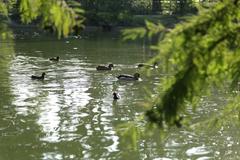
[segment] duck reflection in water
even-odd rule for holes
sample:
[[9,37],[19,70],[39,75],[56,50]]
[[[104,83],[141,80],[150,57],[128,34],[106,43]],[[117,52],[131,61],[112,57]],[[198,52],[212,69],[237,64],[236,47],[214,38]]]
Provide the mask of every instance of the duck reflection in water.
[[112,64],[107,65],[109,66],[102,66],[100,65],[96,67],[96,70],[113,70],[111,69],[115,66]]
[[149,64],[147,64],[141,63],[136,66],[139,68],[143,68],[141,67],[149,68],[153,68],[151,69],[158,68],[158,64],[156,61],[153,65]]
[[140,76],[140,74],[139,73],[135,73],[132,77],[132,75],[123,74],[118,76],[117,78],[120,80],[131,81],[135,81],[139,80]]

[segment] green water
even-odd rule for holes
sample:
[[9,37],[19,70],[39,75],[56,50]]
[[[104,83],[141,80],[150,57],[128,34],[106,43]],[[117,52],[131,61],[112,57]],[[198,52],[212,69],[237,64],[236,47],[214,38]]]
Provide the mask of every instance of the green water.
[[[128,138],[120,136],[118,131],[119,125],[136,120],[145,110],[141,104],[147,100],[146,87],[156,96],[158,83],[164,75],[155,70],[150,78],[142,74],[140,82],[117,82],[116,76],[123,73],[130,74],[141,71],[135,67],[137,63],[146,61],[152,56],[148,49],[141,43],[122,43],[117,34],[95,33],[86,34],[82,36],[59,40],[51,37],[30,33],[24,36],[18,35],[15,41],[1,41],[0,46],[1,63],[0,76],[0,160],[65,159],[129,159],[133,160],[144,159],[166,160],[171,159],[240,159],[239,128],[235,127],[224,128],[215,132],[207,131],[200,134],[183,128],[179,129],[174,128],[170,131],[165,139],[161,141],[158,134],[145,138],[141,137],[134,148]],[[199,109],[196,113],[192,113],[193,119],[202,119],[207,117],[211,111],[217,111],[224,102],[224,98],[217,94],[215,98],[203,100]],[[104,72],[95,70],[97,65],[111,63],[115,64],[114,70]],[[32,81],[30,75],[39,75],[46,71],[46,77],[44,81]],[[121,99],[113,102],[112,95],[113,91],[120,93]],[[60,59],[58,63],[50,62],[47,58],[59,55]]]

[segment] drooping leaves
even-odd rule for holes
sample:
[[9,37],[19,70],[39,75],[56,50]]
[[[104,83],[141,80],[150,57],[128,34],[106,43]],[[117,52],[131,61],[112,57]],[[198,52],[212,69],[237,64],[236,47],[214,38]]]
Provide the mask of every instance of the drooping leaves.
[[29,23],[39,18],[42,23],[42,27],[46,26],[51,27],[56,31],[59,37],[64,36],[66,36],[72,31],[73,27],[77,26],[78,27],[82,27],[83,25],[82,23],[84,19],[83,16],[84,11],[80,8],[80,4],[74,1],[54,0],[21,0],[19,10],[20,8],[21,17],[22,21],[26,23]]
[[[198,16],[193,16],[185,22],[179,24],[169,33],[165,35],[161,41],[156,45],[152,47],[160,53],[153,59],[156,61],[161,61],[160,66],[167,74],[173,76],[166,76],[162,82],[161,93],[159,93],[158,98],[154,99],[151,104],[153,108],[147,112],[147,116],[151,121],[156,123],[161,127],[174,125],[181,126],[182,116],[185,112],[189,102],[195,105],[201,94],[206,93],[213,86],[221,87],[230,82],[234,85],[240,78],[240,61],[239,54],[240,42],[239,44],[240,36],[240,5],[239,0],[225,0],[214,4],[211,9],[200,11]],[[125,33],[129,38],[143,37],[150,33],[148,30],[153,30],[151,36],[161,31],[156,29],[150,22],[142,33],[137,32],[139,36],[130,35],[135,33],[134,29]]]

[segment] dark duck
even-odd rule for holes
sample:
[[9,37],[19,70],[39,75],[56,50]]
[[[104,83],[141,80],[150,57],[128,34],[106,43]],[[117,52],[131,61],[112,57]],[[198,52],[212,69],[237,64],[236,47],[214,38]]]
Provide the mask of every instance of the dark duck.
[[100,65],[96,67],[96,70],[112,70],[113,66],[113,64],[109,64],[108,66],[102,66]]
[[37,76],[33,75],[32,74],[31,79],[36,80],[44,80],[45,75],[46,75],[44,71],[41,76]]
[[139,73],[135,73],[132,77],[132,75],[128,75],[126,74],[120,75],[117,77],[119,80],[123,80],[130,81],[139,80],[140,76],[140,74]]
[[116,100],[120,99],[120,96],[115,92],[113,92],[113,99]]
[[139,68],[143,67],[148,68],[158,68],[158,63],[156,61],[153,65],[141,63],[136,66]]
[[55,57],[49,58],[50,61],[53,61],[58,62],[59,60],[59,56]]

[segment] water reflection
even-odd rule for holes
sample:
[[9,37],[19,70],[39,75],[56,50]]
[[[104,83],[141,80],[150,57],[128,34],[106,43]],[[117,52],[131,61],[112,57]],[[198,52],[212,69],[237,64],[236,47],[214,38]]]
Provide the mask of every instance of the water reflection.
[[[12,66],[12,71],[13,73],[11,77],[13,84],[12,83],[14,93],[17,97],[13,104],[17,106],[16,110],[21,114],[28,114],[29,106],[34,107],[38,107],[39,113],[39,118],[38,123],[42,126],[45,136],[41,138],[41,140],[51,142],[58,142],[62,140],[65,141],[65,140],[69,141],[74,139],[75,134],[74,133],[77,129],[79,115],[78,114],[78,109],[85,106],[91,98],[88,93],[89,83],[89,75],[79,66],[80,62],[77,60],[67,61],[61,60],[61,64],[53,63],[38,57],[30,57],[25,58],[25,60],[23,56],[17,56],[13,63],[13,64],[17,64],[17,71],[16,69],[16,65]],[[44,71],[47,75],[45,81],[32,81],[30,78],[30,74],[36,72],[36,69],[40,73]],[[58,133],[60,132],[62,133],[67,132],[66,135]],[[22,79],[25,79],[24,83],[23,83]],[[61,116],[62,113],[65,116]]]
[[[238,159],[239,139],[231,133],[239,133],[234,130],[228,132],[223,128],[216,136],[209,133],[201,136],[192,131],[181,129],[173,129],[165,141],[161,141],[158,130],[150,137],[142,137],[135,147],[131,146],[129,139],[120,136],[117,132],[119,124],[134,120],[146,110],[139,105],[145,101],[145,87],[156,93],[160,90],[156,87],[163,75],[154,70],[152,76],[148,77],[141,73],[142,81],[132,82],[117,81],[118,74],[131,74],[142,71],[135,67],[136,63],[143,62],[151,56],[138,44],[123,44],[104,35],[100,39],[92,38],[71,38],[63,40],[58,40],[51,37],[42,37],[38,34],[38,38],[30,39],[23,36],[16,41],[15,51],[10,51],[17,54],[13,60],[8,62],[4,70],[0,68],[0,78],[4,85],[0,85],[0,98],[4,100],[0,102],[0,114],[2,118],[0,122],[0,159],[42,159],[177,159],[205,159],[233,155]],[[217,98],[212,100],[203,98],[201,106],[196,114],[189,111],[196,119],[206,116],[212,111],[217,113],[219,100]],[[96,71],[95,67],[100,64],[107,64],[114,63],[114,70],[103,72]],[[39,75],[46,71],[46,79],[42,81],[34,81],[29,77],[34,74]],[[47,58],[60,55],[60,63],[50,62]],[[113,101],[112,94],[116,90],[122,97],[117,101]],[[223,153],[223,149],[228,146],[228,152]],[[11,153],[14,147],[14,154]]]
[[[120,120],[123,122],[133,118],[136,116],[132,114],[130,119],[128,115],[124,114],[127,107],[124,103],[132,104],[128,102],[133,95],[134,97],[134,91],[140,86],[135,86],[129,95],[124,93],[135,83],[129,84],[118,84],[116,77],[124,68],[129,72],[129,68],[132,73],[130,64],[123,65],[118,62],[115,66],[121,66],[112,72],[98,72],[94,69],[97,65],[107,61],[113,61],[112,57],[108,60],[99,61],[98,54],[95,57],[95,52],[100,50],[88,50],[93,47],[85,48],[85,42],[80,46],[70,39],[68,44],[71,44],[67,50],[62,41],[55,40],[51,43],[51,47],[47,44],[43,45],[44,41],[36,42],[30,47],[26,47],[26,43],[22,41],[16,46],[17,54],[10,68],[11,74],[10,78],[14,99],[12,103],[18,115],[28,117],[33,116],[31,119],[35,121],[41,129],[38,140],[43,144],[47,144],[42,148],[52,148],[54,152],[43,152],[42,159],[62,159],[67,158],[72,159],[78,157],[99,159],[101,157],[108,157],[113,153],[119,151],[119,138],[115,131],[115,126],[112,120],[116,121]],[[66,142],[75,143],[80,150],[65,155],[63,154],[61,144]],[[112,92],[118,90],[125,97],[118,103],[122,110],[122,114],[116,112],[119,107],[115,105],[113,109]],[[32,81],[29,77],[33,74],[40,74],[46,71],[46,79],[43,81]],[[52,52],[57,53],[61,58],[59,63],[55,63],[48,61],[48,54],[52,56]],[[102,47],[106,55],[111,55],[116,51],[115,47],[109,47],[106,51],[103,46],[99,45],[100,49]],[[138,47],[130,51],[138,52]],[[20,121],[26,122],[25,117]],[[110,56],[104,56],[107,60]],[[57,144],[52,147],[51,143]],[[73,48],[78,48],[75,52]],[[131,113],[129,108],[127,112]]]

